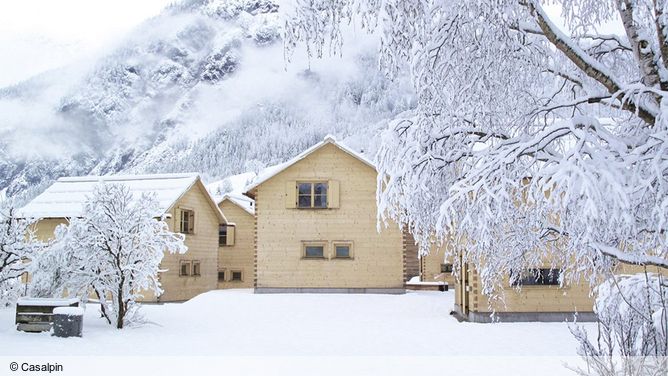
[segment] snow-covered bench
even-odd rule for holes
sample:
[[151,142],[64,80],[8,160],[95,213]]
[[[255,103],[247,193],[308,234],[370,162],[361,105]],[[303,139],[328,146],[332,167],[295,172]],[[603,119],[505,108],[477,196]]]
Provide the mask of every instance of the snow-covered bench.
[[79,307],[79,299],[58,299],[36,298],[19,298],[16,305],[16,312],[15,321],[17,330],[29,332],[35,332],[48,331],[51,329],[53,321],[53,309],[60,307]]

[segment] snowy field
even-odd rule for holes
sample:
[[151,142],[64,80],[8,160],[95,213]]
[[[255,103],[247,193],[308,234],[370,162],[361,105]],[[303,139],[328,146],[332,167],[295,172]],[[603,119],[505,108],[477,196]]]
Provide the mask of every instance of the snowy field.
[[59,357],[64,355],[77,356],[189,356],[248,357],[270,357],[274,362],[283,357],[305,356],[310,357],[361,357],[400,373],[398,368],[390,365],[392,360],[404,359],[403,364],[444,366],[443,360],[479,370],[501,366],[523,367],[523,362],[545,368],[543,374],[574,374],[560,366],[563,361],[576,362],[575,343],[565,323],[509,323],[487,324],[461,323],[449,315],[454,299],[453,292],[410,292],[404,295],[346,295],[292,294],[256,295],[250,290],[221,290],[207,293],[181,304],[147,305],[142,309],[150,324],[120,331],[107,326],[96,312],[97,306],[89,305],[85,313],[83,338],[56,338],[47,333],[35,334],[19,332],[14,329],[14,309],[0,309],[0,352],[5,360],[15,356]]

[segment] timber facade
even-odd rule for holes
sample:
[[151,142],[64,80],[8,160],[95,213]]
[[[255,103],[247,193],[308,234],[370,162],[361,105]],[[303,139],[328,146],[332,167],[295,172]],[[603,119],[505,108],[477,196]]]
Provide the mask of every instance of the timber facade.
[[[454,313],[463,319],[476,322],[501,321],[564,321],[578,312],[578,320],[592,319],[593,300],[587,283],[559,286],[548,274],[519,289],[509,284],[504,290],[503,301],[491,301],[483,295],[477,271],[464,262],[457,276],[453,274],[453,260],[447,260],[445,254],[461,254],[465,249],[452,252],[447,241],[443,246],[431,245],[428,255],[421,255],[412,234],[392,223],[379,229],[377,225],[377,172],[373,164],[330,136],[291,160],[263,171],[244,189],[214,201],[198,177],[165,207],[166,221],[171,231],[184,233],[189,251],[182,255],[166,254],[162,266],[167,270],[159,275],[165,293],[158,297],[147,295],[146,300],[155,302],[182,301],[212,289],[253,288],[256,293],[302,292],[371,293],[403,293],[410,282],[426,285],[448,286],[455,294]],[[41,219],[36,226],[37,238],[48,241],[59,224],[67,224],[69,215],[55,215],[32,215]],[[148,176],[121,179],[146,180],[147,190],[151,188],[151,179],[163,179],[171,176]],[[545,267],[536,266],[539,275]]]
[[405,268],[404,259],[403,232],[395,223],[377,231],[376,183],[378,174],[372,164],[329,138],[285,164],[280,171],[259,181],[249,188],[247,195],[255,199],[255,291],[259,293],[286,292],[359,292],[404,293]]
[[185,301],[197,295],[217,288],[218,239],[220,226],[228,222],[207,191],[198,175],[194,174],[161,174],[159,175],[86,177],[62,178],[21,210],[24,217],[39,218],[34,227],[35,234],[38,239],[45,242],[53,238],[56,226],[68,224],[70,218],[81,216],[81,209],[86,197],[92,193],[93,187],[101,182],[126,184],[134,195],[144,192],[155,192],[160,202],[163,219],[167,224],[170,231],[184,234],[185,238],[184,242],[189,250],[183,254],[165,253],[161,266],[162,272],[158,275],[164,292],[159,296],[146,292],[142,301],[155,302]]
[[255,220],[254,213],[249,211],[247,207],[241,205],[234,198],[226,197],[218,204],[229,222],[226,229],[221,229],[218,250],[217,270],[218,274],[217,289],[236,288],[254,288],[254,224]]

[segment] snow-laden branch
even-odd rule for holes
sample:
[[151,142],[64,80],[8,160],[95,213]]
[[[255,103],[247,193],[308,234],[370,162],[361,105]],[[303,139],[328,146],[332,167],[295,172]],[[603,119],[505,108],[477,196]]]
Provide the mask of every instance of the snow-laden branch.
[[[668,93],[661,83],[646,79],[645,56],[635,53],[637,44],[645,54],[653,53],[653,62],[662,82],[667,76],[662,52],[665,45],[665,1],[633,1],[634,8],[621,15],[617,0],[559,0],[566,31],[557,28],[537,0],[431,1],[409,2],[397,0],[316,2],[303,0],[287,22],[291,29],[287,44],[342,45],[340,23],[355,22],[381,35],[380,66],[388,75],[410,75],[418,98],[417,108],[391,123],[383,135],[376,160],[380,171],[378,185],[379,222],[392,218],[407,226],[427,251],[432,241],[443,241],[449,260],[469,262],[479,270],[484,294],[496,295],[511,272],[548,263],[562,268],[564,282],[586,280],[595,285],[616,264],[613,255],[599,251],[604,246],[625,252],[625,257],[662,264],[668,244]],[[597,25],[620,20],[630,16],[636,36],[596,34]]]
[[667,258],[664,251],[664,257],[644,254],[635,254],[615,248],[605,244],[595,243],[591,245],[603,254],[613,258],[622,263],[633,265],[646,266],[654,266],[668,269],[668,256]]
[[[528,0],[527,4],[530,10],[547,39],[577,66],[581,70],[604,86],[611,95],[622,91],[623,86],[605,66],[591,57],[560,30],[548,17],[540,4],[532,0]],[[624,102],[622,107],[636,114],[648,124],[654,125],[656,114],[641,104],[637,104],[630,100]]]

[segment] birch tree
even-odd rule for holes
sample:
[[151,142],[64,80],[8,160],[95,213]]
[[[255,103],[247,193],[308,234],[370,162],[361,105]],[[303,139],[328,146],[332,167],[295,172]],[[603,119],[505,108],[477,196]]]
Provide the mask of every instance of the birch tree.
[[[382,135],[382,147],[377,155],[379,220],[393,219],[407,225],[423,247],[428,247],[431,239],[454,238],[447,257],[455,261],[455,271],[463,260],[479,269],[482,293],[496,297],[508,278],[549,259],[562,269],[561,283],[586,280],[595,285],[609,277],[617,264],[668,268],[668,60],[668,8],[666,0],[557,0],[548,2],[561,8],[561,15],[551,17],[539,0],[467,0],[447,2],[436,0],[403,1],[399,0],[299,0],[286,21],[286,49],[288,56],[302,43],[311,57],[340,52],[345,39],[341,26],[349,22],[381,35],[379,67],[391,77],[410,74],[419,101],[415,110],[396,119]],[[616,25],[618,33],[599,33],[604,24]],[[663,283],[651,274],[649,286]]]

